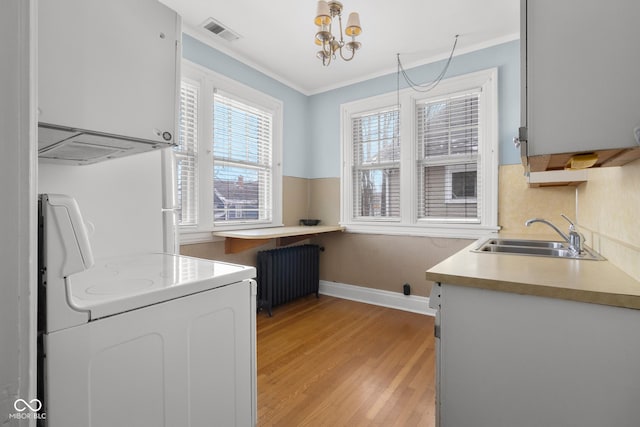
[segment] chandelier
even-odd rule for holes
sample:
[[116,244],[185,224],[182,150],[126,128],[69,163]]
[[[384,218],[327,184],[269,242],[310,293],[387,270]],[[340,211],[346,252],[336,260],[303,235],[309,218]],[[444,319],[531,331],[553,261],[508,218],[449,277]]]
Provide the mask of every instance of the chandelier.
[[[335,57],[338,51],[341,58],[346,61],[350,61],[355,56],[355,52],[361,47],[361,43],[357,42],[356,38],[362,31],[358,13],[350,13],[347,22],[347,26],[345,30],[345,35],[351,37],[351,41],[345,42],[343,37],[341,20],[343,5],[337,1],[331,1],[319,0],[317,8],[317,13],[314,21],[318,28],[315,38],[316,45],[320,46],[321,50],[317,52],[317,57],[322,60],[323,66],[328,66]],[[339,38],[333,35],[332,25],[338,17]],[[347,50],[351,51],[351,55],[347,58],[343,53],[343,46]]]

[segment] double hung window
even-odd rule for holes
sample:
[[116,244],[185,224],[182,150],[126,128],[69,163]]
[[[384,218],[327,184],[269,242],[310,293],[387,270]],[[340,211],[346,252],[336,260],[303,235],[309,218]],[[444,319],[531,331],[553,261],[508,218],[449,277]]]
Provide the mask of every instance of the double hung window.
[[181,95],[178,145],[175,149],[179,212],[179,223],[186,242],[210,240],[210,230],[225,229],[252,228],[281,225],[281,161],[282,103],[266,95],[205,69],[187,63],[183,68]]
[[446,96],[440,99],[420,101],[416,106],[416,119],[417,123],[416,146],[418,164],[417,177],[418,175],[417,214],[419,219],[450,219],[480,221],[478,205],[482,198],[478,199],[482,173],[478,174],[478,135],[479,125],[478,106],[479,92],[473,91],[466,93]]
[[353,231],[405,234],[475,237],[497,228],[497,121],[496,70],[487,70],[442,81],[434,90],[423,94],[407,90],[349,103],[342,106],[342,154],[343,158],[341,222]]
[[400,170],[399,118],[397,108],[354,116],[352,120],[353,144],[352,142],[354,164],[353,171],[353,213],[362,218],[399,218],[400,214],[399,198]]
[[272,114],[268,111],[250,106],[218,90],[213,95],[213,157],[214,223],[227,223],[235,221],[270,221],[272,217],[271,189],[272,181]]

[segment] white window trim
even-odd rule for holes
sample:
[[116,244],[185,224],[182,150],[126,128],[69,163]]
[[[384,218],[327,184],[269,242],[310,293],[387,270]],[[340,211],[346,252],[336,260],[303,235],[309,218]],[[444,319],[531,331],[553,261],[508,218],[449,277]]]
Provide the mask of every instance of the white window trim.
[[[180,244],[186,244],[208,242],[221,240],[212,235],[212,232],[273,227],[282,226],[282,157],[283,135],[283,102],[259,91],[190,61],[182,59],[182,77],[198,82],[201,88],[201,94],[198,107],[200,119],[198,123],[198,131],[199,141],[197,165],[198,169],[198,224],[194,226],[179,226]],[[271,111],[273,115],[272,132],[273,145],[272,150],[273,163],[272,190],[272,221],[235,222],[231,224],[214,224],[213,217],[213,194],[212,151],[209,146],[212,139],[212,122],[211,101],[214,88],[218,88],[241,99],[248,104],[263,109]]]
[[[341,105],[341,223],[349,232],[381,234],[465,238],[476,239],[499,229],[497,218],[498,208],[498,118],[497,67],[442,80],[436,88],[427,93],[420,93],[407,89],[347,103]],[[482,138],[483,143],[478,154],[479,158],[479,169],[483,171],[480,193],[485,198],[480,205],[480,222],[475,219],[467,220],[435,220],[417,218],[417,201],[415,195],[417,191],[416,151],[415,147],[416,127],[415,123],[416,103],[427,99],[441,97],[478,88],[482,90],[480,114]],[[397,105],[400,100],[401,182],[401,196],[400,219],[361,220],[353,218],[352,213],[353,202],[351,165],[353,160],[351,147],[352,141],[351,116]]]

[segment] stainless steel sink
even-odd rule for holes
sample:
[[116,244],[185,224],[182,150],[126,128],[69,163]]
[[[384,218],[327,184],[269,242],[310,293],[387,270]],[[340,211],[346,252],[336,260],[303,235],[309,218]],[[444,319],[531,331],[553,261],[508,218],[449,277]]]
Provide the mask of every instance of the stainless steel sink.
[[582,253],[578,254],[570,250],[568,246],[565,242],[557,241],[530,240],[516,239],[497,239],[495,238],[486,240],[473,251],[483,253],[506,254],[549,257],[573,259],[596,260],[605,260],[600,255],[586,248]]
[[528,247],[551,248],[566,248],[565,243],[558,241],[549,241],[531,240],[509,239],[492,239],[486,242],[492,245],[511,246]]

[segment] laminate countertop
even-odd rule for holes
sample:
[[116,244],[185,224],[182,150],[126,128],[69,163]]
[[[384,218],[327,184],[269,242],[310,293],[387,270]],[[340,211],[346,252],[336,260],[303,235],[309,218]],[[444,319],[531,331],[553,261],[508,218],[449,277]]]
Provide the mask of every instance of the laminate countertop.
[[[487,238],[482,238],[426,271],[426,278],[431,281],[506,292],[562,299],[636,309],[640,309],[640,282],[623,272],[608,261],[579,260],[534,256],[472,252]],[[524,238],[534,240],[547,240],[548,236],[500,236],[500,238]]]

